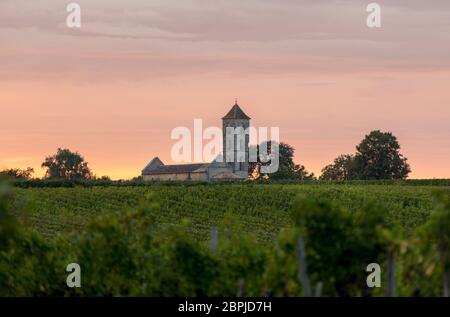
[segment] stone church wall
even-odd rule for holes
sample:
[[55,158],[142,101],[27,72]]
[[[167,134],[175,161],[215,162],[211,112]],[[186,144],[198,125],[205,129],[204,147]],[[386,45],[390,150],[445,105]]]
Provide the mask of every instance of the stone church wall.
[[169,174],[171,173],[163,174],[143,175],[143,180],[146,181],[158,180],[161,181],[185,181],[189,180],[198,181],[206,181],[208,180],[206,171],[202,173],[177,173]]

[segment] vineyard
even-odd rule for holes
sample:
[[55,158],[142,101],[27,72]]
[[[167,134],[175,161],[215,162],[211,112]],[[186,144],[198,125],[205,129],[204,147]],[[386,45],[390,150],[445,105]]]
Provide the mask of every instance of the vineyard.
[[[449,296],[450,261],[449,257],[450,197],[447,187],[420,186],[301,184],[248,184],[174,185],[65,187],[53,188],[44,187],[14,188],[0,184],[0,295],[15,296],[285,296],[311,296],[313,292],[319,296]],[[380,288],[370,288],[366,283],[366,266],[370,263],[380,264],[384,276],[391,276],[388,281],[384,278]],[[83,268],[82,288],[67,288],[65,270],[68,263],[77,263]]]
[[231,216],[239,221],[244,231],[254,235],[261,241],[272,240],[278,233],[280,229],[291,225],[289,211],[294,197],[299,194],[313,198],[321,198],[335,201],[350,211],[355,211],[370,202],[380,203],[389,211],[388,221],[399,224],[408,231],[426,222],[433,204],[433,192],[440,188],[436,186],[353,185],[291,185],[287,184],[255,185],[238,185],[225,184],[210,186],[206,185],[190,186],[179,185],[175,186],[163,186],[159,185],[127,187],[99,187],[49,188],[17,188],[16,204],[29,204],[28,212],[23,216],[35,230],[48,238],[61,234],[79,231],[96,217],[116,212],[121,212],[137,206],[150,192],[161,207],[152,213],[152,217],[159,226],[178,223],[184,218],[190,219],[192,226],[191,233],[196,240],[208,240],[211,227],[218,225],[226,216]]

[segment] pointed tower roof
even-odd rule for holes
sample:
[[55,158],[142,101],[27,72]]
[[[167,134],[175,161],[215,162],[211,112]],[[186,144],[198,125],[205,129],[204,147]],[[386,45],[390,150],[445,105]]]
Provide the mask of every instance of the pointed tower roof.
[[237,103],[237,99],[234,105],[231,109],[222,119],[245,119],[249,120],[250,119],[243,111]]

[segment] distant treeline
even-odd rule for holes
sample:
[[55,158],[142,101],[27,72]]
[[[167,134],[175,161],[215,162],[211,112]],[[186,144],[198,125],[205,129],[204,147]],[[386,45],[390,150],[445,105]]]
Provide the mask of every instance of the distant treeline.
[[[295,149],[290,145],[283,142],[267,141],[255,146],[258,161],[249,163],[248,178],[254,181],[264,182],[268,181],[280,183],[296,183],[313,182],[317,180],[329,182],[346,183],[353,180],[358,184],[381,184],[387,184],[404,184],[411,170],[406,158],[400,152],[400,145],[393,133],[376,130],[369,133],[356,148],[356,153],[339,155],[334,161],[323,168],[321,174],[318,178],[312,173],[308,172],[305,166],[294,162],[294,155]],[[105,175],[100,177],[93,173],[84,157],[79,152],[68,149],[58,148],[55,154],[47,156],[40,166],[46,170],[43,181],[34,180],[34,168],[30,167],[25,169],[11,168],[0,171],[0,176],[16,179],[15,183],[25,186],[72,186],[81,185],[88,186],[123,185],[127,186],[134,185],[143,185],[140,175],[131,180],[112,182],[109,176]],[[278,157],[277,170],[272,173],[265,173],[263,167],[273,164],[272,159],[266,160],[270,156]],[[448,180],[436,180],[420,180],[418,185],[448,185]],[[407,181],[406,185],[416,185],[415,181]]]
[[247,184],[250,186],[260,184],[300,184],[323,185],[335,184],[350,185],[388,185],[411,186],[450,186],[450,179],[417,179],[395,180],[356,180],[336,181],[314,180],[269,180],[225,182],[207,182],[185,181],[144,181],[139,178],[131,180],[119,180],[97,179],[86,180],[80,179],[31,179],[27,180],[23,179],[12,179],[11,181],[14,186],[23,188],[50,187],[48,188],[63,187],[72,187],[81,186],[85,187],[102,186],[151,186],[155,185],[172,186],[196,186],[232,184]]

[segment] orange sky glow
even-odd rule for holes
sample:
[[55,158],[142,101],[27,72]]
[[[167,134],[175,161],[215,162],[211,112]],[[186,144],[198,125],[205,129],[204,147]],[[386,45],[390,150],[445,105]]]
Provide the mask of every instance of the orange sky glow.
[[221,118],[231,107],[237,97],[242,108],[252,119],[252,126],[280,127],[280,140],[295,146],[295,161],[316,174],[340,154],[352,154],[364,135],[375,129],[393,132],[401,144],[401,152],[407,157],[412,169],[411,178],[450,178],[450,2],[437,0],[432,4],[417,0],[407,1],[381,1],[383,26],[379,29],[369,29],[365,24],[367,14],[361,1],[308,1],[270,0],[228,1],[175,0],[133,1],[103,0],[78,1],[82,9],[82,28],[74,30],[65,27],[65,4],[55,0],[32,2],[21,0],[3,0],[0,6],[0,169],[32,166],[40,177],[45,172],[39,167],[45,157],[61,147],[79,151],[97,176],[108,175],[114,179],[136,177],[150,159],[158,155],[165,163],[171,163],[170,150],[175,141],[170,138],[171,129],[180,126],[193,127],[193,119],[202,118],[205,126],[221,126]]

